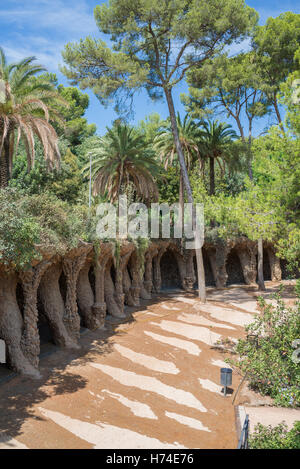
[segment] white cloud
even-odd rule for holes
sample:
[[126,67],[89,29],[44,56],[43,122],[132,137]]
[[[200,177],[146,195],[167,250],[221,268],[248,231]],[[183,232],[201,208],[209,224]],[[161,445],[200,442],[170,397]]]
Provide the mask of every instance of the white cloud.
[[37,1],[31,0],[23,0],[21,1],[9,1],[5,4],[12,7],[0,10],[0,21],[9,24],[14,24],[26,28],[26,24],[32,30],[51,29],[56,31],[56,34],[63,35],[74,34],[78,37],[78,34],[88,34],[97,31],[93,15],[93,11],[84,0],[80,0],[75,2],[70,0],[65,1],[59,0],[41,0]]
[[47,67],[50,71],[57,72],[59,63],[62,63],[61,52],[67,42],[75,41],[89,34],[96,35],[98,30],[94,20],[92,7],[88,5],[88,0],[7,0],[4,8],[0,9],[0,43],[8,56],[9,60],[16,61],[28,56],[36,56],[39,63]]

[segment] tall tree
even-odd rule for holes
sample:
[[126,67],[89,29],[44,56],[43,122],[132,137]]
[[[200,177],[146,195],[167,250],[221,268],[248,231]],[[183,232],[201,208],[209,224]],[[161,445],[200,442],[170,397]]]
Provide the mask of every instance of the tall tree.
[[[35,57],[29,57],[17,63],[8,64],[4,51],[0,47],[0,82],[2,90],[0,105],[0,188],[6,187],[11,176],[15,149],[22,137],[24,141],[27,153],[28,170],[33,167],[35,156],[35,146],[34,135],[42,142],[45,158],[49,168],[53,168],[58,162],[60,158],[57,135],[49,121],[51,108],[45,102],[59,100],[58,93],[52,91],[48,85],[39,83],[31,79],[37,74],[45,69],[39,65],[34,63]],[[52,111],[52,117],[59,120],[58,114]]]
[[253,46],[256,53],[256,61],[258,65],[260,77],[262,85],[262,89],[272,104],[279,124],[282,130],[284,129],[278,101],[278,95],[281,83],[285,81],[288,75],[297,69],[297,63],[294,59],[294,55],[299,47],[300,39],[300,15],[292,12],[286,12],[275,18],[270,17],[264,26],[257,26],[253,39]]
[[94,135],[96,131],[96,124],[88,124],[87,120],[84,116],[89,104],[89,97],[87,93],[83,93],[77,87],[67,87],[59,83],[56,74],[50,73],[46,73],[34,78],[34,81],[52,87],[53,92],[57,91],[64,101],[53,106],[62,118],[63,117],[63,123],[54,123],[54,127],[59,137],[62,136],[67,139],[71,147],[72,151],[76,152],[76,147],[82,143],[84,139],[88,138]]
[[250,179],[252,179],[252,155],[251,151],[252,139],[252,134],[254,119],[265,115],[269,111],[270,103],[261,89],[262,85],[259,76],[254,53],[242,53],[234,57],[229,57],[225,54],[207,62],[203,67],[192,69],[187,76],[188,83],[190,84],[189,96],[183,95],[182,99],[191,115],[195,117],[201,118],[212,113],[213,111],[226,112],[228,118],[232,118],[235,121],[248,158],[248,171]]
[[215,195],[215,160],[220,164],[220,158],[223,162],[228,152],[230,143],[238,137],[235,131],[233,130],[231,125],[215,120],[214,121],[202,122],[203,129],[201,132],[201,139],[199,143],[200,154],[202,154],[204,158],[208,158],[210,171],[210,195]]
[[[196,64],[201,64],[224,46],[230,44],[237,39],[241,39],[257,21],[257,15],[254,10],[246,6],[243,0],[225,0],[221,2],[217,0],[142,0],[138,1],[126,0],[110,0],[108,5],[104,4],[95,8],[95,18],[100,30],[110,36],[112,48],[101,40],[95,40],[90,37],[77,44],[68,44],[62,54],[67,65],[62,71],[75,84],[79,84],[83,87],[91,87],[100,100],[106,102],[108,98],[119,98],[122,90],[128,98],[135,90],[145,88],[153,99],[165,96],[168,106],[174,140],[183,176],[188,201],[193,204],[193,197],[178,132],[172,90],[184,78],[187,71]],[[205,289],[202,250],[197,248],[197,259],[200,297],[205,301]]]
[[[92,174],[94,181],[93,189],[95,194],[107,195],[112,202],[117,202],[122,191],[131,183],[132,183],[140,200],[150,201],[158,199],[158,195],[156,183],[154,177],[158,174],[160,169],[155,159],[152,151],[146,143],[144,137],[137,133],[135,129],[123,124],[112,126],[94,149],[90,149],[93,155],[92,168]],[[89,164],[84,170],[89,171]]]
[[[154,149],[158,151],[160,158],[164,165],[165,169],[173,165],[179,165],[180,175],[179,200],[183,214],[184,194],[184,187],[182,170],[179,163],[176,147],[170,123],[169,121],[167,126],[166,124],[163,129],[158,133],[154,140]],[[180,143],[184,153],[186,167],[188,172],[191,167],[195,157],[199,157],[199,151],[198,147],[199,139],[199,129],[196,123],[186,114],[182,122],[179,113],[177,115],[177,125]]]

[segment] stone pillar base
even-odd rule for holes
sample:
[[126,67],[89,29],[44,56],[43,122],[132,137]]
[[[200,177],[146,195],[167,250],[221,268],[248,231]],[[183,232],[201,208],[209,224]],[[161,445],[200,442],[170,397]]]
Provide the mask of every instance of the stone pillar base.
[[130,290],[131,290],[133,301],[134,299],[135,306],[140,306],[140,287],[135,286],[131,286]]
[[103,327],[105,323],[106,311],[106,303],[95,303],[92,307],[92,313],[95,320],[95,325],[94,329],[102,328]]
[[191,277],[185,277],[183,281],[183,288],[184,290],[189,292],[194,290],[193,287],[194,283],[194,279]]

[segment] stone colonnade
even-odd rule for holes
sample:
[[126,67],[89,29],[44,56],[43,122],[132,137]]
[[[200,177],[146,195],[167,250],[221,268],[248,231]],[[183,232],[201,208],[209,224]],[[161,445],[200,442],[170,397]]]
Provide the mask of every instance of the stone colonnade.
[[[43,261],[34,263],[26,272],[14,272],[0,265],[0,338],[6,342],[8,365],[17,372],[33,377],[39,377],[40,334],[38,325],[40,314],[47,323],[54,343],[63,348],[79,348],[80,326],[93,330],[103,328],[107,314],[120,319],[125,318],[124,305],[139,307],[141,299],[151,299],[151,295],[160,292],[164,273],[161,268],[161,260],[166,252],[173,257],[179,277],[180,287],[187,291],[193,290],[196,279],[194,265],[195,252],[182,250],[180,244],[169,240],[158,240],[151,242],[141,258],[134,243],[124,241],[119,247],[117,256],[115,243],[102,243],[97,251],[90,244],[84,243],[61,257],[54,253],[43,254]],[[253,286],[256,282],[256,259],[257,251],[256,244],[244,238],[228,243],[205,243],[204,248],[216,287],[224,288],[228,282],[228,260],[232,252],[236,253],[243,275],[243,283]],[[269,263],[272,280],[281,280],[280,262],[271,243],[263,246]],[[18,291],[22,289],[22,302],[18,298]]]

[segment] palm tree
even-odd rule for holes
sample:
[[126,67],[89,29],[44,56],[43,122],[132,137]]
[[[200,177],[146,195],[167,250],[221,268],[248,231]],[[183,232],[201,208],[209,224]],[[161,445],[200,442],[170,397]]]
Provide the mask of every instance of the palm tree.
[[203,158],[209,158],[210,174],[210,195],[215,195],[215,160],[219,164],[222,175],[224,172],[224,160],[228,154],[228,147],[232,140],[238,138],[237,133],[233,130],[231,125],[215,120],[216,121],[200,122],[203,129],[201,132],[201,140],[199,146],[199,150]]
[[[93,155],[92,170],[92,175],[94,179],[93,190],[94,195],[100,194],[107,195],[112,202],[117,202],[121,193],[122,187],[133,184],[137,195],[140,199],[148,202],[151,200],[158,200],[158,192],[156,183],[154,177],[159,174],[160,169],[151,150],[145,142],[144,137],[138,133],[135,129],[121,123],[117,123],[111,129],[107,129],[106,135],[102,138],[95,148],[90,150]],[[89,169],[89,165],[83,169],[86,171]]]
[[51,102],[66,103],[53,89],[50,84],[40,82],[35,76],[45,69],[38,64],[34,64],[35,57],[29,57],[17,63],[8,64],[4,51],[0,47],[0,188],[6,187],[11,176],[13,160],[21,137],[25,143],[29,171],[33,167],[35,158],[35,136],[41,141],[48,167],[52,169],[59,161],[60,157],[58,146],[58,138],[54,129],[49,122],[50,118],[60,120],[58,114],[50,106]]
[[[199,129],[196,123],[186,114],[182,122],[178,112],[176,120],[179,134],[179,138],[184,154],[187,171],[189,171],[193,163],[196,155],[200,159],[200,155],[198,146],[199,138]],[[179,201],[183,214],[184,194],[183,176],[177,155],[176,144],[175,146],[172,130],[169,124],[165,129],[160,132],[155,139],[154,143],[154,147],[159,153],[161,161],[163,161],[165,169],[175,164],[179,166],[180,174]]]

